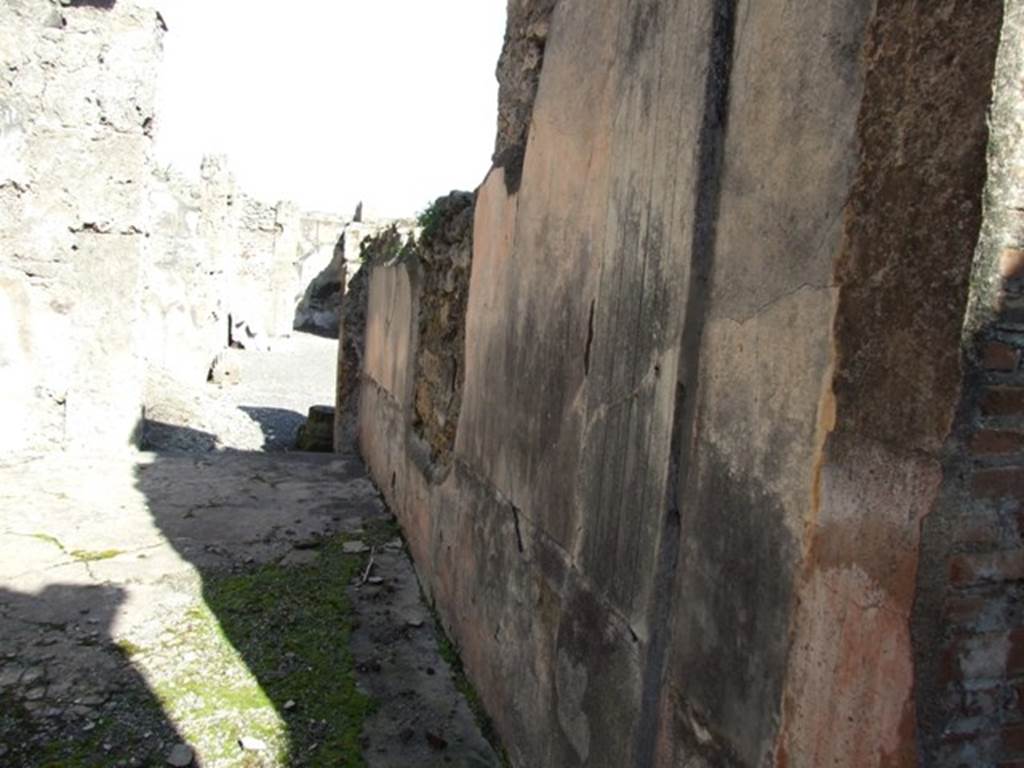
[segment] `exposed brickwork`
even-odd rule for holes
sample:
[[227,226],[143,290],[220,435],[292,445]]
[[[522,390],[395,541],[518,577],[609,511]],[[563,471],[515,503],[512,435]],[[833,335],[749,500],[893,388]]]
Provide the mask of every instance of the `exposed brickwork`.
[[982,354],[982,366],[988,370],[1010,372],[1015,371],[1019,365],[1020,359],[1020,350],[1011,345],[998,341],[990,341],[984,346]]
[[946,687],[939,765],[1024,766],[1024,615],[1020,606],[1024,591],[1024,542],[1021,535],[1024,503],[1024,374],[1020,369],[1024,330],[1014,329],[1020,321],[1024,285],[1016,282],[1024,273],[1024,249],[1006,249],[998,265],[1002,286],[993,315],[979,335],[967,395],[975,404],[965,412],[963,475],[964,495],[948,572],[948,592],[943,608],[946,649],[940,673]]
[[988,417],[1024,415],[1024,387],[999,385],[987,387],[982,394],[980,404],[981,415]]

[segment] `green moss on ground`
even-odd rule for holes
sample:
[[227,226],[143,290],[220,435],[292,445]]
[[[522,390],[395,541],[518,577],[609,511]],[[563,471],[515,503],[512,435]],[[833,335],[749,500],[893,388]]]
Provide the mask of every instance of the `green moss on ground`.
[[[131,757],[140,765],[163,765],[171,745],[181,740],[192,746],[205,765],[232,768],[302,765],[311,768],[363,768],[360,740],[364,720],[375,708],[371,700],[357,688],[354,664],[349,651],[352,611],[346,592],[347,585],[364,568],[368,556],[344,555],[342,536],[323,541],[317,560],[307,567],[255,566],[239,572],[205,572],[202,601],[174,616],[161,637],[144,645],[122,638],[98,653],[117,653],[138,672],[135,683],[119,690],[88,732],[78,720],[71,728],[33,718],[13,695],[0,695],[0,765],[37,765],[46,768],[81,768],[113,765],[112,752],[103,745],[114,745],[117,762]],[[363,538],[372,544],[394,536],[393,525],[374,525]],[[242,752],[237,741],[244,737],[262,740],[268,749],[258,752]]]
[[352,610],[344,589],[360,570],[363,558],[342,553],[342,538],[325,543],[315,564],[300,568],[266,565],[245,573],[209,575],[203,589],[205,604],[194,609],[188,617],[186,630],[173,639],[182,654],[194,654],[194,662],[183,666],[176,675],[157,685],[157,694],[190,743],[208,760],[242,759],[236,740],[246,736],[264,741],[277,764],[286,765],[300,761],[307,766],[363,767],[359,742],[363,721],[372,710],[371,700],[357,689],[354,666],[348,649]]

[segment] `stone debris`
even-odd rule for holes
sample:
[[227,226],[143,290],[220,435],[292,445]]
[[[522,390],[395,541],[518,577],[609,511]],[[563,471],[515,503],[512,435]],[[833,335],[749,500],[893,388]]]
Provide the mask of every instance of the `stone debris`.
[[324,405],[314,405],[309,410],[306,422],[299,428],[296,438],[296,446],[298,450],[316,452],[329,453],[333,451],[335,411],[333,407]]
[[345,554],[350,554],[355,555],[368,553],[370,551],[370,547],[360,540],[345,541],[343,545],[343,550]]
[[191,747],[183,743],[175,746],[171,751],[166,760],[167,765],[177,768],[186,768],[192,764],[194,759],[194,753]]
[[243,751],[252,752],[259,752],[268,750],[268,745],[261,739],[249,736],[245,736],[238,739],[238,744]]

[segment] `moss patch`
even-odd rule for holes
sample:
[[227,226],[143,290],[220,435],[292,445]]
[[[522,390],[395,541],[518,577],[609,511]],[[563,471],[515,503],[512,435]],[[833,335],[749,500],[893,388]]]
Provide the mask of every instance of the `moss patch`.
[[[85,720],[51,721],[31,715],[17,696],[0,694],[0,744],[7,750],[0,764],[72,768],[120,764],[163,765],[172,745],[182,740],[192,746],[203,765],[213,768],[261,768],[284,765],[350,768],[364,767],[360,741],[364,719],[373,711],[373,702],[356,687],[355,669],[348,649],[352,617],[346,586],[364,568],[367,556],[345,555],[342,536],[322,541],[318,560],[308,567],[258,566],[235,572],[204,573],[203,601],[168,615],[164,633],[146,640],[121,638],[108,645],[93,645],[96,654],[118,654],[129,670],[106,704],[93,708],[95,721],[86,729]],[[363,539],[373,543],[394,536],[394,525],[370,525]],[[242,737],[262,740],[267,749],[245,753],[238,744]],[[74,553],[76,557],[105,553]]]
[[62,543],[55,537],[49,534],[38,532],[36,533],[29,534],[30,537],[57,547],[62,551],[66,551]]
[[[245,573],[209,575],[204,586],[205,605],[195,607],[165,648],[185,661],[170,678],[160,680],[155,690],[165,709],[205,761],[228,765],[259,765],[268,759],[277,763],[356,768],[363,765],[359,741],[363,720],[372,710],[371,700],[357,689],[353,665],[348,648],[352,612],[344,588],[361,568],[362,558],[343,554],[341,538],[327,542],[315,564],[301,569],[270,564]],[[237,741],[243,737],[257,738],[269,746],[264,753],[241,753]]]
[[92,562],[112,559],[124,553],[120,550],[116,549],[109,549],[105,550],[94,551],[86,550],[74,550],[69,553],[72,557],[81,562]]

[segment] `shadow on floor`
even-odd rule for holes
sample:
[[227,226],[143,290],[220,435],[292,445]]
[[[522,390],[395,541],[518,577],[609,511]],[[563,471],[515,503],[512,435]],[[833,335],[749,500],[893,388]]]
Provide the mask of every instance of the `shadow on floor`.
[[271,407],[249,406],[239,406],[239,410],[243,412],[259,425],[263,432],[264,438],[263,450],[275,452],[292,450],[295,446],[297,430],[306,420],[306,416],[292,410]]
[[0,589],[0,637],[2,641],[0,664],[0,765],[12,768],[61,768],[114,765],[139,766],[163,763],[182,739],[131,659],[131,647],[114,642],[112,634],[115,619],[126,598],[125,590],[111,586],[51,583],[35,594]]
[[[187,626],[188,646],[199,654],[202,662],[157,683],[165,708],[200,755],[217,755],[220,744],[229,743],[228,765],[362,766],[361,725],[372,708],[370,700],[358,687],[349,645],[353,612],[345,590],[364,568],[367,554],[346,552],[344,530],[354,530],[367,544],[382,543],[396,535],[374,488],[362,481],[363,467],[355,460],[302,453],[274,454],[227,450],[203,455],[165,453],[136,469],[136,487],[144,494],[154,523],[183,559],[194,567],[200,576],[202,605],[192,612]],[[281,409],[243,408],[252,417],[277,428],[283,415],[298,415]],[[214,436],[182,428],[179,443],[203,443]],[[240,739],[258,747],[248,759],[236,749]],[[203,711],[197,712],[192,702],[201,695]]]

